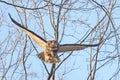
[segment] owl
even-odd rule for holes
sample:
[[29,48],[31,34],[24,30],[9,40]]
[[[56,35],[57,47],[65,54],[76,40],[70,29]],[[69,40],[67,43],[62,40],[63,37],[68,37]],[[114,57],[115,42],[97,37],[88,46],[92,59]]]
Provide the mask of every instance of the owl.
[[78,50],[82,50],[86,48],[91,47],[99,46],[101,43],[101,42],[97,44],[88,45],[90,44],[86,45],[88,44],[60,44],[55,40],[51,40],[47,41],[45,40],[41,37],[32,31],[26,28],[22,25],[13,19],[9,13],[9,16],[12,22],[15,24],[25,33],[32,39],[41,47],[45,50],[44,51],[40,53],[37,54],[38,58],[39,58],[43,61],[49,63],[57,63],[61,61],[57,54],[61,52],[73,51]]

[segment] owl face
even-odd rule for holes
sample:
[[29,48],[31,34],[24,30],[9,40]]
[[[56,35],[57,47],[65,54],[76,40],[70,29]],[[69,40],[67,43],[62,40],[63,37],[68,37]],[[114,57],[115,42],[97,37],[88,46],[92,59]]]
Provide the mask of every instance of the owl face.
[[53,40],[49,40],[51,41],[48,41],[46,45],[46,49],[48,50],[48,49],[52,51],[57,51],[58,49],[58,45],[57,41]]

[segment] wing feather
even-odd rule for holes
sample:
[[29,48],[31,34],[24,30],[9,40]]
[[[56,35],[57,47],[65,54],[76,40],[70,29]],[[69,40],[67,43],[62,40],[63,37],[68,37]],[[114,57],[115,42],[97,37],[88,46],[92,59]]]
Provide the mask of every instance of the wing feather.
[[89,47],[95,47],[101,44],[99,43],[97,44],[90,45],[84,44],[64,44],[59,46],[58,52],[64,52],[77,50],[82,50]]
[[9,15],[9,16],[13,23],[14,23],[21,28],[23,32],[24,32],[31,38],[40,46],[45,49],[45,46],[46,44],[48,42],[41,37],[33,32],[34,31],[29,30],[19,23],[12,18],[10,14]]

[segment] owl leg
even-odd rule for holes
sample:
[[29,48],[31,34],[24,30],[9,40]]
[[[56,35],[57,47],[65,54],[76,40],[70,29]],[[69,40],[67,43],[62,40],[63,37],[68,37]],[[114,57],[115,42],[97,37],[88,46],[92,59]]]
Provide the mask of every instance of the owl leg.
[[45,62],[49,63],[53,63],[54,62],[53,55],[52,55],[47,52],[42,52],[38,54],[37,53],[38,58]]
[[60,61],[59,57],[55,54],[53,53],[55,52],[42,52],[38,54],[37,53],[38,59],[39,57],[42,61],[50,63],[56,63],[60,62]]
[[50,63],[56,63],[60,62],[60,59],[56,53],[52,51],[51,50],[48,54],[48,55],[50,58],[49,57]]
[[53,58],[54,59],[54,63],[57,63],[61,61],[57,54],[55,52]]

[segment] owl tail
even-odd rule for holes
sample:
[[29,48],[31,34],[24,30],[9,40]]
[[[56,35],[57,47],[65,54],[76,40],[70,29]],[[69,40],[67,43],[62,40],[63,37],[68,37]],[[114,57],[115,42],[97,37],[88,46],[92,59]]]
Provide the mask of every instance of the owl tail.
[[44,52],[40,52],[42,53],[37,54],[38,58],[39,58],[45,62],[50,63],[56,63],[60,62],[60,60],[58,56],[56,55],[53,56],[49,55],[45,55]]
[[45,61],[44,52],[40,52],[42,53],[37,54],[37,57],[42,60]]

